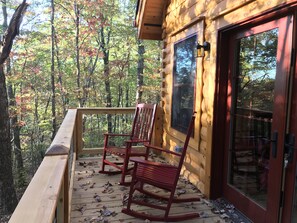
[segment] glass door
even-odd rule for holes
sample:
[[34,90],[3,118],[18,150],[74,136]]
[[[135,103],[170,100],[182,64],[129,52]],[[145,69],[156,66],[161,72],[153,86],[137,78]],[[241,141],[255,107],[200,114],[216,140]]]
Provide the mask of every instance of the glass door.
[[236,88],[233,98],[233,106],[231,114],[232,127],[232,131],[229,156],[230,162],[229,177],[228,181],[232,186],[264,208],[266,208],[269,170],[271,135],[271,130],[273,118],[274,102],[274,89],[276,78],[276,74],[278,30],[279,29],[275,28],[264,32],[241,38],[238,42],[237,67],[235,84]]
[[224,196],[255,222],[277,222],[279,217],[284,175],[284,149],[287,115],[290,65],[292,34],[292,17],[286,17],[235,33],[230,39],[229,74],[229,88],[227,103],[227,121],[225,153]]

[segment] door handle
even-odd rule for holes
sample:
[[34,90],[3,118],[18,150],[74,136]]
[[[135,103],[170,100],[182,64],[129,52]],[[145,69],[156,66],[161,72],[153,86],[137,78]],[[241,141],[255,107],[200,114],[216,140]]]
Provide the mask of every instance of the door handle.
[[274,131],[271,138],[272,150],[272,157],[275,158],[276,158],[277,154],[277,148],[278,136],[278,132],[276,131]]
[[292,163],[293,161],[295,145],[295,135],[291,133],[287,134],[286,134],[284,146],[285,148],[285,154],[287,155],[285,155],[288,162],[288,163]]

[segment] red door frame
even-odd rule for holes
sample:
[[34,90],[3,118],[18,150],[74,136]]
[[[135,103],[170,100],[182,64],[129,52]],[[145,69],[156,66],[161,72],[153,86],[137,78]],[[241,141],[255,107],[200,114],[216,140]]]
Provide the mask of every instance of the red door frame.
[[[278,27],[279,31],[277,57],[278,64],[276,74],[275,97],[274,101],[275,105],[273,111],[273,117],[278,117],[273,119],[272,132],[278,132],[278,150],[276,158],[273,158],[270,154],[269,167],[269,176],[270,174],[268,185],[269,185],[268,192],[267,211],[249,199],[244,195],[228,185],[227,175],[228,171],[228,165],[224,165],[223,191],[224,195],[241,210],[246,210],[248,216],[250,216],[254,222],[260,219],[262,223],[266,219],[271,219],[265,221],[270,223],[277,222],[281,192],[283,157],[282,149],[284,144],[284,135],[286,124],[285,120],[286,116],[286,94],[288,89],[287,86],[289,74],[289,70],[291,51],[291,44],[292,24],[291,22],[292,16],[286,16],[286,17],[274,20],[245,30],[241,30],[231,37],[229,47],[230,57],[229,61],[231,66],[229,74],[228,90],[227,95],[227,104],[226,123],[229,123],[230,119],[232,94],[234,95],[233,88],[237,86],[232,86],[231,80],[233,80],[233,61],[236,61],[234,54],[237,40],[245,37]],[[228,152],[229,142],[226,140],[224,162],[228,164]],[[226,139],[230,138],[230,124],[227,124],[225,129]]]
[[[272,10],[265,12],[258,16],[253,18],[250,18],[235,25],[230,26],[220,30],[218,34],[217,64],[216,87],[215,91],[213,136],[212,147],[213,151],[212,162],[212,170],[211,177],[212,181],[210,198],[214,199],[223,196],[223,190],[222,183],[223,185],[224,150],[221,146],[226,144],[225,137],[217,137],[222,135],[222,130],[226,130],[226,122],[225,118],[227,114],[227,100],[229,81],[228,77],[229,69],[228,64],[229,58],[225,56],[229,50],[228,42],[231,35],[239,30],[246,29],[268,21],[274,20],[289,14],[293,14],[297,7],[297,2],[295,1],[289,4],[281,6]],[[291,185],[285,189],[289,191],[285,195],[285,205],[284,212],[285,216],[289,216],[290,207],[292,207],[292,195],[294,188],[293,182],[286,182]],[[292,101],[292,114],[296,114],[297,110],[296,106],[297,101]],[[292,98],[297,98],[297,93],[296,89]],[[296,123],[297,117],[293,117],[292,122]],[[295,78],[294,86],[297,86],[297,78]],[[277,220],[275,219],[269,219],[269,223]],[[297,155],[295,154],[294,162],[296,163]],[[296,131],[293,126],[292,127],[291,131]],[[295,171],[292,166],[290,171]],[[279,203],[279,198],[274,201],[278,201],[276,204]],[[279,207],[273,207],[274,211]],[[274,190],[279,189],[278,185]],[[286,221],[286,217],[282,218]],[[279,157],[280,160],[283,157]],[[297,58],[296,63],[297,65]]]
[[[293,53],[292,64],[295,60],[295,65],[292,69],[293,77],[294,75],[292,86],[292,98],[290,112],[291,113],[290,122],[291,124],[288,129],[288,133],[294,133],[296,140],[297,138],[297,102],[297,52],[296,50],[297,45],[297,41],[293,41],[292,49],[296,49],[295,50]],[[292,177],[288,177],[285,179],[285,183],[286,187],[284,193],[284,204],[283,211],[282,222],[290,222],[291,220],[292,208],[294,200],[293,201],[295,187],[294,183],[297,183],[293,181],[296,180]],[[295,143],[295,149],[293,158],[293,162],[288,164],[286,171],[287,171],[286,175],[292,175],[296,174],[297,154],[297,140]],[[294,14],[295,18],[295,21],[293,29],[293,39],[296,40],[297,36],[297,12],[296,10]]]

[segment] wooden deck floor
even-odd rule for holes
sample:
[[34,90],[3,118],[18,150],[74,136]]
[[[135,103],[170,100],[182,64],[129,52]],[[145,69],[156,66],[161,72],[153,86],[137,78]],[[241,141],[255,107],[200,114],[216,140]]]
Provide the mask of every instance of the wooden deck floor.
[[[125,214],[121,213],[121,209],[124,207],[123,203],[123,199],[128,192],[128,187],[118,185],[119,175],[110,176],[98,173],[101,162],[101,157],[93,157],[89,158],[81,158],[76,162],[74,183],[73,188],[71,219],[71,223],[86,222],[127,222],[149,222],[151,221],[138,219]],[[201,214],[202,217],[182,222],[189,223],[221,223],[226,221],[212,212],[208,201],[204,199],[201,199],[201,201],[192,203],[174,204],[171,209],[172,213],[197,212]],[[179,181],[179,187],[180,193],[187,192],[179,196],[199,196],[203,198],[203,195],[191,184],[184,180]],[[141,208],[142,211],[150,212],[150,208],[145,207],[134,207],[134,209]]]

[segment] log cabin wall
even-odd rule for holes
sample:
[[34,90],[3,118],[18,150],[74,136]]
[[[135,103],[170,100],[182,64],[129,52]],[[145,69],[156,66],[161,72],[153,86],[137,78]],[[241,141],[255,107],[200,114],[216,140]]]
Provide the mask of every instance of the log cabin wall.
[[[162,35],[160,38],[163,42],[162,85],[162,107],[164,112],[163,133],[163,148],[174,150],[174,146],[181,146],[185,135],[176,130],[171,127],[173,74],[174,52],[174,44],[179,41],[187,37],[196,33],[198,38],[198,43],[202,44],[204,41],[208,41],[211,45],[210,53],[206,53],[205,57],[198,57],[196,62],[197,66],[196,79],[195,105],[194,109],[198,112],[195,125],[195,131],[194,138],[190,140],[190,145],[183,170],[183,174],[207,196],[210,196],[211,172],[211,157],[216,154],[212,147],[212,138],[217,136],[213,136],[212,132],[214,108],[214,97],[216,80],[217,44],[218,34],[219,30],[260,15],[269,10],[276,8],[282,4],[294,1],[276,0],[193,0],[168,0],[163,9]],[[154,0],[141,0],[142,3],[156,1]],[[140,24],[137,28],[141,29]]]

